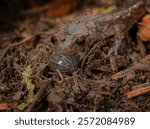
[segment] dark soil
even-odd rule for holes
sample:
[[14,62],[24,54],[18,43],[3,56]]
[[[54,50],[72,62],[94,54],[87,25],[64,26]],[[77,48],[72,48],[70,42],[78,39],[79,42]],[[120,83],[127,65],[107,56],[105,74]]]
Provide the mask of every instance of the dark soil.
[[[91,15],[93,8],[112,6],[107,3],[100,2],[95,0],[92,6],[90,0],[85,1],[81,3],[79,2],[70,13],[62,17],[47,17],[43,11],[30,14],[22,15],[18,12],[23,12],[27,9],[30,9],[28,3],[22,1],[22,3],[17,0],[11,3],[0,0],[5,6],[0,5],[0,13],[2,14],[0,18],[0,111],[66,111],[72,112],[73,111],[95,111],[99,112],[108,111],[114,112],[119,111],[150,111],[150,92],[142,93],[138,95],[129,97],[129,92],[139,88],[139,89],[145,87],[146,85],[150,86],[150,69],[149,71],[150,63],[146,64],[150,60],[149,56],[146,60],[145,63],[141,64],[142,59],[150,54],[150,42],[140,42],[143,47],[139,49],[139,43],[136,37],[137,29],[137,24],[131,29],[125,37],[117,55],[106,56],[114,40],[112,36],[104,41],[96,43],[91,49],[91,51],[82,65],[73,74],[69,75],[59,72],[53,72],[49,67],[50,56],[54,53],[53,48],[54,44],[51,43],[51,36],[56,30],[71,19],[76,19],[85,15]],[[30,76],[31,82],[35,85],[33,101],[29,103],[22,109],[19,108],[20,104],[27,103],[29,91],[27,89],[24,83],[22,82],[23,78],[22,73],[28,65],[32,68],[32,76]],[[117,74],[118,72],[129,69],[129,71],[122,74]],[[141,66],[140,68],[134,68],[137,64]],[[39,2],[39,6],[44,4]],[[6,7],[10,10],[5,11]],[[136,87],[142,84],[142,87]],[[143,55],[143,48],[145,51]],[[78,8],[79,4],[81,8]]]

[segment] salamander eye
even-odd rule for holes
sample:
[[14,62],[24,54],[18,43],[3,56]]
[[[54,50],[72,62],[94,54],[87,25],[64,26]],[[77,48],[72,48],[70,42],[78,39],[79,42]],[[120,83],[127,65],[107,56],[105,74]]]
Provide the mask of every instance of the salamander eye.
[[50,63],[50,68],[54,71],[56,71],[56,69],[60,70],[61,72],[70,74],[76,70],[78,68],[79,60],[78,58],[72,55],[70,55],[62,53],[58,53],[54,54],[51,58]]
[[58,40],[54,34],[53,34],[51,38],[51,42],[54,44],[55,44],[59,41]]

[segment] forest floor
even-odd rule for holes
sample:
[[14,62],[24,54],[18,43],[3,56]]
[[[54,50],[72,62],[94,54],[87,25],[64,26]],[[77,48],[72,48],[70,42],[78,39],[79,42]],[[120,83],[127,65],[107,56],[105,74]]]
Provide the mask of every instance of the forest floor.
[[[73,112],[77,111],[81,112],[90,111],[102,112],[131,111],[150,111],[150,44],[149,40],[144,41],[137,37],[138,29],[138,24],[142,22],[142,18],[133,26],[126,35],[121,46],[118,51],[118,55],[115,55],[108,57],[107,53],[110,48],[110,44],[114,42],[114,37],[110,37],[103,42],[101,41],[97,42],[91,50],[83,64],[82,67],[79,66],[78,70],[69,75],[59,72],[61,71],[56,72],[52,71],[49,65],[51,55],[54,53],[54,45],[51,41],[52,34],[62,26],[68,22],[87,15],[96,15],[99,13],[104,13],[109,12],[116,8],[117,8],[116,3],[112,0],[107,1],[99,0],[85,0],[84,2],[71,0],[56,0],[55,2],[47,1],[47,3],[37,3],[30,0],[22,5],[15,0],[10,3],[4,1],[5,7],[9,9],[6,13],[0,6],[0,13],[3,13],[0,18],[0,111],[44,111],[48,112],[55,111]],[[26,7],[17,8],[24,5]]]

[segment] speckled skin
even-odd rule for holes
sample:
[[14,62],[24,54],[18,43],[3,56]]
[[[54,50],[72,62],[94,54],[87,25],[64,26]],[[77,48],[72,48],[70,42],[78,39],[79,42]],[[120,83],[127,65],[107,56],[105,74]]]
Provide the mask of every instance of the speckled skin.
[[[90,16],[81,18],[81,19],[70,22],[63,27],[58,30],[52,37],[52,40],[55,44],[55,51],[58,56],[58,53],[64,53],[69,55],[78,57],[80,61],[81,60],[82,60],[83,55],[82,51],[83,51],[85,47],[87,47],[91,48],[92,45],[97,42],[105,39],[111,36],[114,36],[114,45],[110,50],[108,54],[110,56],[113,52],[117,53],[117,51],[121,44],[125,34],[137,21],[145,12],[145,3],[143,0],[139,0],[133,4],[128,7],[120,9],[119,11],[103,15]],[[58,64],[58,68],[59,70],[59,66]]]

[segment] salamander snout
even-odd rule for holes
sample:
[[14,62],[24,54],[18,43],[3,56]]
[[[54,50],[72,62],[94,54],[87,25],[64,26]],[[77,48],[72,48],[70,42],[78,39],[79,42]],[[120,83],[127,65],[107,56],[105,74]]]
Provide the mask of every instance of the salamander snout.
[[70,55],[63,53],[57,53],[53,55],[52,56],[50,60],[50,68],[54,71],[58,70],[57,69],[62,72],[65,73],[71,74],[72,73],[76,70],[77,70],[79,64],[79,60],[76,56]]

